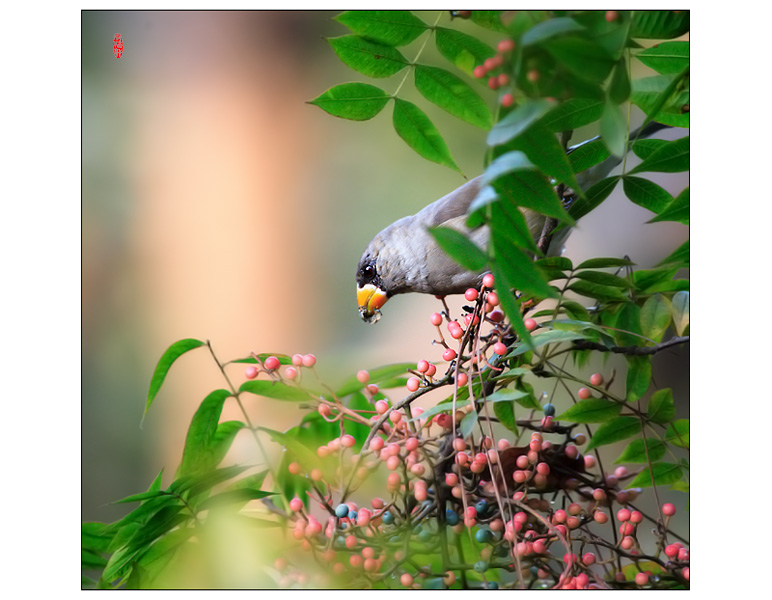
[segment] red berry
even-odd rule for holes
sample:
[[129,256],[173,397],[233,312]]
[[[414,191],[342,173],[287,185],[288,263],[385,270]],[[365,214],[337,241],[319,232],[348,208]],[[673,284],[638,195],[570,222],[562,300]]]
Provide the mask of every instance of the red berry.
[[429,366],[429,365],[428,361],[424,360],[420,360],[417,364],[417,371],[420,373],[424,373],[428,370]]
[[579,398],[583,400],[589,399],[592,395],[591,391],[587,388],[583,388],[585,387],[579,389],[578,394]]
[[682,569],[682,575],[688,582],[689,578],[689,567],[686,567]]
[[489,319],[495,323],[499,323],[500,322],[504,319],[504,315],[501,311],[497,310],[492,312],[491,312],[489,316]]
[[493,76],[489,78],[488,83],[488,87],[492,90],[498,89],[499,85],[498,80],[498,76]]
[[432,325],[438,326],[442,324],[443,318],[441,314],[439,313],[433,313],[430,318]]
[[588,566],[594,564],[596,558],[594,554],[595,553],[588,552],[583,555],[582,559],[582,563]]
[[449,332],[452,338],[459,339],[463,337],[464,333],[462,327],[455,321],[450,322],[456,324],[451,327],[449,325]]
[[472,302],[476,301],[478,297],[478,292],[477,290],[473,288],[468,288],[470,289],[467,289],[464,295],[467,301]]
[[457,378],[457,382],[459,387],[462,387],[466,385],[468,381],[468,377],[466,373],[462,372],[460,372]]
[[602,524],[606,523],[608,520],[608,515],[600,511],[595,511],[594,515],[593,516],[594,520],[599,523]]
[[[635,583],[640,586],[646,585],[648,582],[649,576],[645,573],[637,573],[635,576]],[[615,12],[613,11],[608,11],[611,12]]]
[[257,367],[252,365],[252,366],[247,367],[245,371],[245,375],[247,379],[253,379],[258,376],[258,371]]
[[497,342],[497,343],[493,345],[493,352],[498,355],[501,356],[505,355],[507,352],[507,348],[505,344],[501,342]]
[[484,68],[485,68],[486,72],[489,71],[493,70],[496,66],[496,62],[495,61],[493,57],[486,59],[483,64]]
[[475,67],[473,71],[474,77],[478,78],[482,78],[486,75],[487,71],[484,65],[479,65]]
[[498,86],[501,87],[505,86],[509,83],[510,79],[508,74],[503,73],[498,76]]
[[632,511],[631,514],[630,518],[630,522],[637,524],[638,523],[642,522],[643,518],[643,516],[641,512],[637,511]]
[[491,289],[494,287],[495,281],[494,277],[492,274],[488,273],[483,278],[482,282],[485,287]]
[[605,18],[607,22],[612,22],[617,20],[619,15],[618,16],[618,11],[612,10],[610,10],[605,12]]
[[667,503],[662,506],[662,513],[666,516],[672,516],[676,513],[676,509],[674,505],[670,503]]
[[600,386],[603,382],[603,378],[602,374],[598,373],[596,373],[591,375],[590,379],[590,383],[595,386]]
[[498,53],[503,53],[512,51],[515,47],[515,43],[512,39],[507,39],[499,42],[497,47]]
[[425,374],[429,377],[433,377],[436,373],[437,369],[435,364],[429,363],[429,366]]
[[451,361],[456,358],[456,353],[454,349],[449,348],[444,351],[442,356],[444,361]]
[[294,462],[293,462],[288,465],[288,470],[291,474],[296,475],[300,473],[301,471],[301,467],[298,463]]
[[413,575],[411,575],[407,573],[403,573],[400,578],[400,583],[401,583],[403,587],[408,587],[412,586],[414,580],[412,576]]
[[274,356],[270,356],[265,359],[264,364],[265,368],[269,370],[274,370],[278,368],[281,364],[279,360]]
[[314,366],[316,362],[316,357],[312,354],[307,354],[303,356],[303,366],[307,367],[309,368]]
[[532,331],[536,329],[538,325],[536,321],[534,319],[528,318],[530,319],[525,319],[524,324],[527,331]]
[[358,370],[356,377],[359,382],[359,383],[366,384],[368,383],[370,376],[368,371],[366,370],[360,370],[359,372]]
[[617,512],[617,516],[618,520],[624,522],[630,520],[632,512],[624,507],[623,509],[621,509]]
[[415,377],[410,377],[407,381],[406,387],[410,392],[414,392],[418,389],[420,385],[420,381],[419,378],[414,376]]

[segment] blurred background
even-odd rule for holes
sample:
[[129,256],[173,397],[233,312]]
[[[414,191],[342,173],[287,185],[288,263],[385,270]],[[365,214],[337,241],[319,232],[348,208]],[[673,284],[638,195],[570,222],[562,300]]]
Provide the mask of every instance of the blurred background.
[[[188,424],[202,398],[225,384],[205,348],[186,355],[176,363],[141,428],[140,423],[154,366],[168,345],[187,336],[210,341],[222,361],[259,352],[317,354],[319,375],[333,385],[360,369],[394,362],[436,358],[428,316],[440,306],[434,298],[414,295],[392,298],[377,326],[363,324],[356,310],[354,274],[359,257],[372,236],[395,219],[413,213],[466,181],[455,172],[420,158],[393,132],[389,106],[372,121],[358,123],[337,119],[306,103],[336,83],[366,80],[340,62],[323,38],[348,33],[330,11],[168,12],[82,12],[82,520],[111,521],[123,516],[127,507],[107,503],[145,489],[163,467],[167,486],[179,462]],[[618,192],[583,221],[567,243],[566,253],[575,263],[592,256],[629,256],[642,268],[651,267],[678,247],[689,235],[686,227],[673,223],[643,224],[653,215],[626,200]],[[482,172],[486,133],[420,101],[444,137],[461,170],[470,178]],[[680,347],[656,357],[656,384],[675,388],[679,417],[688,417],[688,348]],[[250,407],[255,422],[281,431],[297,423],[303,412],[294,406],[253,397]],[[688,173],[651,177],[675,196],[688,185]],[[502,38],[467,21],[453,24],[495,45]],[[234,453],[253,458],[253,439],[237,436]],[[442,67],[444,60],[429,43],[422,59]],[[113,57],[112,40],[120,32],[125,47],[121,59]],[[375,83],[393,92],[404,74]],[[409,100],[417,97],[410,80],[400,93]],[[404,49],[405,56],[414,57],[424,37]],[[495,94],[480,86],[480,94],[493,105]],[[418,12],[423,21],[433,22],[437,13]],[[672,130],[657,137],[680,137],[685,130]],[[574,143],[597,133],[575,132]],[[230,374],[238,384],[244,376],[237,367]],[[686,495],[670,497],[683,510]],[[607,374],[616,365],[613,356],[603,368]]]

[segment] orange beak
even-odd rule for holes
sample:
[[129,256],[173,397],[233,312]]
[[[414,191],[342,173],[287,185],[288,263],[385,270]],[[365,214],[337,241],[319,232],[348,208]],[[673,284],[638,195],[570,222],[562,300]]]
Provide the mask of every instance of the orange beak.
[[388,299],[387,293],[372,284],[367,284],[357,288],[357,299],[360,315],[363,320],[369,323],[375,323],[381,316],[380,308],[385,304]]

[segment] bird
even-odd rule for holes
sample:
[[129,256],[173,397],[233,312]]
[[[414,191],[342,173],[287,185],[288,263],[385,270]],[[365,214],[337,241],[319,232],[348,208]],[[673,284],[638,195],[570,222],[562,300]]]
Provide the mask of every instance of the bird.
[[[392,296],[405,293],[424,293],[441,297],[463,293],[470,288],[479,288],[486,271],[469,271],[445,254],[428,230],[437,226],[450,227],[463,233],[480,248],[486,248],[490,234],[489,226],[483,225],[470,229],[466,224],[469,207],[484,186],[484,174],[472,179],[413,215],[401,218],[379,232],[368,245],[362,255],[356,270],[357,300],[360,316],[366,323],[376,323],[381,317],[381,309]],[[621,161],[620,157],[612,156],[597,165],[577,175],[577,179],[582,189],[588,189],[591,185],[607,176]],[[542,233],[545,216],[521,207],[530,231],[535,240]],[[646,137],[668,126],[653,122],[631,134],[629,138]],[[571,229],[567,227],[551,243],[548,255],[559,254]],[[568,153],[601,137],[597,136],[567,149]]]

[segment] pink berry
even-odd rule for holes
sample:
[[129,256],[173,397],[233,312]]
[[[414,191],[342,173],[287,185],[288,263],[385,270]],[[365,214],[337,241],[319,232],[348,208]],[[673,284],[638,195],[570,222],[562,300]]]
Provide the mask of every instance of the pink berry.
[[411,575],[407,573],[403,573],[400,578],[400,583],[401,583],[403,587],[411,587],[413,583],[414,579],[413,579],[412,575]]
[[298,373],[297,369],[294,367],[287,367],[284,373],[284,375],[287,379],[292,380],[293,380],[297,377]]
[[536,321],[531,318],[527,318],[529,319],[525,319],[524,323],[526,330],[530,332],[536,329],[538,325]]
[[436,373],[437,369],[435,364],[430,363],[428,368],[426,372],[427,377],[433,377]]
[[582,560],[583,564],[584,564],[588,566],[593,565],[596,559],[594,553],[588,552],[583,555]]
[[347,434],[341,437],[341,445],[345,447],[350,448],[354,446],[356,442],[354,437],[348,434]]
[[303,362],[303,356],[300,354],[294,354],[292,357],[292,364],[297,367],[298,366],[302,366]]
[[514,50],[515,46],[515,42],[511,39],[507,39],[499,42],[497,46],[498,53],[505,53]]
[[371,451],[377,452],[381,450],[384,446],[384,442],[383,438],[375,437],[370,442],[369,447]]
[[632,511],[631,514],[630,518],[630,522],[637,524],[637,523],[641,523],[643,519],[643,516],[641,512],[637,511]]
[[566,456],[570,459],[576,459],[578,455],[579,452],[577,447],[573,445],[569,444],[570,445],[567,445],[564,451]]
[[288,465],[288,470],[291,474],[296,475],[297,475],[302,471],[301,467],[298,463],[294,462],[293,462]]
[[608,520],[608,515],[600,511],[595,511],[593,517],[596,522],[602,524],[606,523]]
[[498,76],[498,87],[502,87],[507,85],[508,84],[510,80],[509,75],[503,73]]
[[605,14],[605,18],[607,22],[612,22],[617,20],[619,15],[618,16],[618,11],[612,10],[607,10]]
[[689,578],[689,567],[686,567],[682,569],[682,575],[688,582]]
[[451,361],[456,358],[456,353],[454,349],[449,348],[444,351],[442,356],[444,361]]
[[388,411],[389,406],[387,401],[383,400],[378,400],[375,404],[375,408],[377,413],[379,414],[383,414]]
[[477,290],[473,288],[468,288],[470,289],[467,289],[464,295],[466,300],[470,302],[473,302],[477,300],[478,296],[479,295]]
[[420,385],[420,381],[418,377],[413,376],[408,379],[407,382],[406,386],[409,391],[414,392],[418,389]]
[[251,365],[247,367],[245,371],[245,375],[247,379],[254,379],[258,374],[258,370],[256,366]]
[[321,416],[326,417],[330,415],[331,411],[331,409],[329,405],[325,404],[320,404],[317,409],[319,413]]
[[458,375],[457,382],[460,387],[462,387],[466,385],[468,381],[468,377],[466,373],[462,372],[461,371]]
[[486,70],[486,71],[490,71],[496,68],[496,62],[493,57],[486,59],[483,64],[483,65]]
[[689,552],[690,551],[685,548],[679,548],[677,557],[679,561],[685,562],[689,561]]
[[369,382],[370,376],[368,371],[366,370],[360,370],[359,372],[358,370],[356,377],[359,382],[359,383],[366,384]]
[[447,414],[443,413],[436,416],[436,423],[441,427],[449,430],[452,426],[452,418]]
[[674,505],[670,503],[667,503],[662,506],[662,513],[666,516],[672,516],[676,513],[676,509]]
[[624,466],[620,466],[615,469],[614,474],[618,479],[621,479],[627,476],[628,472],[627,468]]
[[567,515],[565,510],[561,509],[560,509],[555,512],[555,513],[553,517],[553,522],[556,523],[563,523],[566,521]]
[[310,476],[313,481],[321,481],[323,478],[323,473],[320,469],[316,468],[311,471]]
[[489,289],[493,288],[495,283],[495,279],[493,275],[489,273],[483,277],[483,278],[482,282],[485,287]]
[[[648,582],[649,576],[645,573],[637,573],[635,576],[635,583],[640,586],[646,585]],[[613,11],[608,11],[611,12],[615,12]]]
[[479,65],[474,68],[473,73],[475,78],[481,79],[482,78],[486,75],[487,71],[484,65]]
[[278,368],[281,364],[279,359],[274,356],[270,356],[265,359],[264,364],[265,368],[269,370],[274,370]]
[[617,512],[617,516],[618,520],[623,522],[628,521],[630,520],[632,512],[624,507],[623,509],[621,509]]
[[677,555],[679,550],[679,546],[677,544],[673,543],[665,547],[664,551],[666,555],[670,558],[675,558]]
[[425,360],[419,360],[417,364],[416,368],[419,373],[424,373],[428,370],[429,366],[429,362]]
[[461,339],[464,333],[462,328],[456,321],[451,322],[456,324],[452,327],[449,326],[449,332],[452,338],[457,339]]
[[537,473],[544,475],[548,475],[550,472],[550,468],[548,464],[543,462],[536,464],[536,469]]
[[634,539],[630,536],[626,536],[621,540],[620,545],[622,549],[629,550],[634,547]]
[[632,523],[624,522],[620,525],[619,530],[620,534],[624,536],[628,536],[634,533],[636,527]]
[[295,497],[290,501],[289,505],[290,509],[294,512],[296,512],[300,511],[303,507],[303,503],[301,499],[297,497]]
[[501,356],[505,355],[507,352],[507,348],[505,344],[501,342],[497,342],[497,343],[493,345],[493,352],[498,355]]
[[303,356],[303,366],[307,367],[309,368],[314,366],[316,362],[316,358],[315,355],[311,354],[307,354]]
[[578,394],[579,398],[583,400],[589,399],[592,395],[592,392],[587,388],[583,388],[585,387],[579,389]]
[[443,318],[441,314],[436,312],[431,315],[430,320],[432,324],[433,325],[438,326],[442,324]]
[[372,395],[373,395],[377,394],[379,390],[378,385],[374,384],[368,384],[366,387],[367,391]]
[[591,375],[590,379],[590,383],[595,386],[600,386],[603,382],[603,378],[602,374],[598,373],[596,373]]
[[593,492],[592,494],[593,498],[597,501],[601,501],[605,499],[606,495],[605,491],[601,488],[596,488]]

